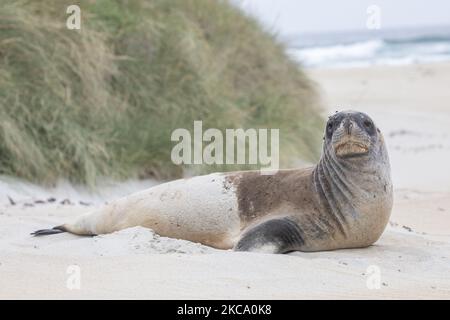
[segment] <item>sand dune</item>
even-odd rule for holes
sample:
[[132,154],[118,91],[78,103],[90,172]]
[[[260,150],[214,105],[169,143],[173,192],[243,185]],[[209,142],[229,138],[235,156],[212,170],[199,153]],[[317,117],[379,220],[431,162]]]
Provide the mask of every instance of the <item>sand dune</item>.
[[[59,194],[55,191],[25,192],[10,183],[2,183],[0,190],[0,298],[128,298],[149,299],[218,298],[317,299],[340,298],[348,299],[385,298],[450,298],[450,171],[447,166],[450,161],[450,92],[446,87],[450,81],[450,63],[416,66],[351,69],[315,70],[309,73],[322,88],[325,102],[331,110],[354,109],[365,111],[371,115],[384,132],[390,153],[395,190],[394,209],[389,226],[378,242],[369,248],[312,253],[298,252],[286,255],[272,255],[221,251],[186,241],[160,237],[148,229],[137,227],[98,237],[79,237],[68,234],[61,234],[48,237],[34,238],[29,235],[30,231],[58,224],[108,200],[105,195],[93,197],[81,192],[69,194],[70,201],[63,201],[67,194]],[[70,266],[79,266],[80,288],[73,288],[70,283],[74,268]]]

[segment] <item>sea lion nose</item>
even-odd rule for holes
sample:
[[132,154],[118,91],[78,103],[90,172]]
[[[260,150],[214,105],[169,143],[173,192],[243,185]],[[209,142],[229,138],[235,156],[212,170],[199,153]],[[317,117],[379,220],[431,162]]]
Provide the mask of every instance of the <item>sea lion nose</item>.
[[350,135],[353,127],[353,122],[351,120],[347,119],[346,119],[344,123],[344,127],[345,131],[348,135]]

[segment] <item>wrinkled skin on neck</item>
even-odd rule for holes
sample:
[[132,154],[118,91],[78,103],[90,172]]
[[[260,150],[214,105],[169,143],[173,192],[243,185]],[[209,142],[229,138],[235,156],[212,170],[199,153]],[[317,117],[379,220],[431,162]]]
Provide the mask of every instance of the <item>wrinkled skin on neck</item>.
[[[322,212],[328,215],[336,228],[334,238],[347,239],[349,248],[365,236],[369,245],[377,240],[388,222],[392,206],[392,187],[388,154],[382,135],[370,118],[362,113],[349,111],[341,112],[330,118],[325,134],[322,157],[313,172],[313,183],[317,193]],[[367,232],[372,235],[367,237]]]

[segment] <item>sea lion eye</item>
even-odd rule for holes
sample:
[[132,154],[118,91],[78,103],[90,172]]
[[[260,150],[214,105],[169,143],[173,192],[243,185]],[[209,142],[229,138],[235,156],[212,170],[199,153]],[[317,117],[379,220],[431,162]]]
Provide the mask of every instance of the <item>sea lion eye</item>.
[[327,130],[330,131],[333,129],[333,122],[329,122],[327,126]]
[[327,138],[331,138],[331,137],[333,133],[333,129],[334,125],[333,121],[329,121],[326,126],[326,134]]
[[366,119],[363,123],[365,127],[369,129],[372,128],[372,123],[371,121]]

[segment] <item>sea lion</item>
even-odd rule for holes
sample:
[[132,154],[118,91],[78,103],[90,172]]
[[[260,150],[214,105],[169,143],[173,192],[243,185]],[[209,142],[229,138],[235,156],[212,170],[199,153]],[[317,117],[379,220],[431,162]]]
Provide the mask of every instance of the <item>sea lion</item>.
[[330,116],[325,129],[322,157],[316,166],[300,169],[280,170],[272,175],[261,175],[259,171],[247,171],[227,173],[217,173],[164,183],[113,202],[100,209],[87,213],[74,221],[51,229],[39,230],[33,233],[35,236],[64,232],[68,232],[80,235],[93,235],[109,233],[133,226],[141,226],[150,228],[160,235],[194,241],[217,248],[259,252],[282,253],[293,251],[317,251],[370,246],[380,237],[389,219],[393,201],[389,159],[382,134],[369,116],[361,112],[345,111]]

